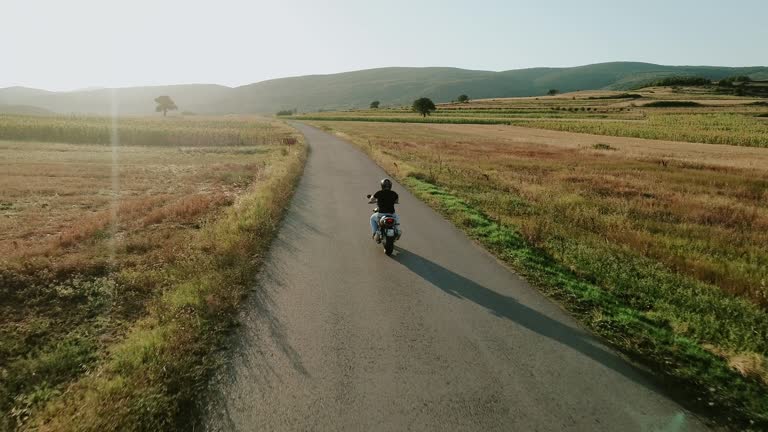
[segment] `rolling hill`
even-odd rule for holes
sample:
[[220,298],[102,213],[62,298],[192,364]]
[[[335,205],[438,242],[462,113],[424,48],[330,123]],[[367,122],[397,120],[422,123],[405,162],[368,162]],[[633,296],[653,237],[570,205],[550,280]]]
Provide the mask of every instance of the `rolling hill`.
[[29,115],[51,115],[56,114],[49,110],[33,106],[25,105],[10,105],[0,104],[0,114],[6,114]]
[[768,67],[667,66],[634,62],[613,62],[566,68],[534,68],[497,72],[438,67],[419,68],[399,67],[373,69],[325,75],[313,75],[270,80],[233,88],[218,85],[204,84],[90,90],[69,92],[55,92],[17,87],[0,89],[0,105],[28,105],[60,113],[110,114],[113,94],[118,104],[120,114],[150,114],[154,112],[153,99],[160,95],[169,95],[174,99],[181,110],[199,113],[272,113],[277,110],[295,108],[301,111],[365,107],[373,100],[380,100],[383,105],[407,104],[417,97],[426,96],[438,102],[448,102],[464,92],[474,98],[484,98],[543,95],[552,87],[563,92],[578,90],[599,89],[621,90],[634,88],[660,78],[679,75],[700,76],[714,80],[736,75],[747,75],[755,79],[768,79]]
[[206,84],[193,84],[189,85],[179,85],[86,90],[66,92],[52,92],[22,87],[13,87],[0,89],[0,105],[26,105],[38,107],[58,113],[70,113],[107,115],[112,112],[113,96],[120,114],[134,115],[154,113],[154,98],[161,95],[170,95],[182,111],[207,112],[216,111],[214,103],[227,97],[235,90],[226,86]]

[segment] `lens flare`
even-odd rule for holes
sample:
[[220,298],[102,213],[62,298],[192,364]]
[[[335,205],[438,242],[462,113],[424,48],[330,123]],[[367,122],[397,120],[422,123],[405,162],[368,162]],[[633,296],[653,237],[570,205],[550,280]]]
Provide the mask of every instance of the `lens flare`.
[[114,266],[116,250],[117,234],[119,221],[118,220],[118,214],[120,191],[119,186],[119,141],[118,124],[119,104],[115,89],[111,90],[111,127],[110,136],[111,158],[111,203],[110,234],[109,244],[110,258],[110,265]]

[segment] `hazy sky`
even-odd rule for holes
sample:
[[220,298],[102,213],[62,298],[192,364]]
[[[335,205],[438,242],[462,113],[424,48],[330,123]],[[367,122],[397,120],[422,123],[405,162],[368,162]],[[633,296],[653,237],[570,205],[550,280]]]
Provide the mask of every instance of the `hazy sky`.
[[340,0],[234,1],[157,0],[0,0],[0,87],[19,85],[55,90],[99,87],[188,83],[216,83],[235,86],[278,77],[318,73],[328,73],[386,66],[452,66],[472,69],[501,70],[541,66],[572,66],[606,61],[629,60],[679,65],[768,65],[768,0],[742,0],[736,3],[719,0],[551,0],[547,1],[481,0],[388,0],[384,1]]

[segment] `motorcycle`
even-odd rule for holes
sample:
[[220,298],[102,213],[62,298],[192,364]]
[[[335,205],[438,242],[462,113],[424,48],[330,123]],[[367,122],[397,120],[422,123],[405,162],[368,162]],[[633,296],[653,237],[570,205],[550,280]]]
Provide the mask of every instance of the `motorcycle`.
[[[386,255],[390,256],[394,249],[394,244],[400,237],[400,231],[397,225],[397,221],[392,214],[382,214],[378,221],[379,233],[379,237],[378,242],[383,244]],[[374,203],[372,195],[367,195],[370,204]],[[380,209],[374,208],[372,213],[378,213]]]

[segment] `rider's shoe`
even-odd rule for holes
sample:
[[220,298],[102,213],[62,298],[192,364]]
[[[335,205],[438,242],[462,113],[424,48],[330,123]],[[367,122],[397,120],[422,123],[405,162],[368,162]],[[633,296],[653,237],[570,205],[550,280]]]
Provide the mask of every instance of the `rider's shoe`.
[[377,232],[373,234],[372,237],[376,242],[377,243],[381,243],[381,237],[379,232]]

